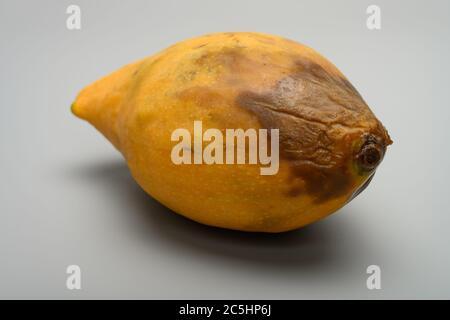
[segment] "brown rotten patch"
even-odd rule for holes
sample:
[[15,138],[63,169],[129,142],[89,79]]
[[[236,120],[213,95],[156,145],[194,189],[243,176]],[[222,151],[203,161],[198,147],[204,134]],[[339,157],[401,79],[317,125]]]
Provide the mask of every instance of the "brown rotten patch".
[[354,87],[343,77],[327,72],[322,66],[307,59],[295,59],[291,73],[282,77],[275,85],[262,93],[243,91],[237,97],[236,104],[255,114],[263,127],[280,129],[280,155],[291,163],[293,178],[300,177],[304,182],[304,188],[294,187],[288,194],[295,197],[303,192],[314,195],[317,202],[323,201],[346,194],[355,186],[350,172],[351,164],[354,159],[354,143],[367,135],[380,137],[375,144],[364,142],[357,161],[364,169],[374,170],[381,160],[385,146],[391,142],[387,134]]

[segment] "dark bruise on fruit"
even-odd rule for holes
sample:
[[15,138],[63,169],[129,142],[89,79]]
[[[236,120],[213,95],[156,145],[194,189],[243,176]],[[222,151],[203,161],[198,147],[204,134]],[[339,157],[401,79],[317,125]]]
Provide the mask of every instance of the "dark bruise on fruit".
[[[359,175],[369,176],[376,168],[383,158],[386,146],[392,142],[385,129],[376,118],[353,85],[343,76],[328,71],[318,63],[301,56],[286,55],[286,64],[281,66],[268,59],[256,58],[237,42],[234,47],[225,47],[218,50],[203,52],[194,62],[210,71],[211,66],[223,66],[223,75],[216,84],[202,87],[194,86],[177,93],[180,99],[193,101],[197,104],[210,107],[229,102],[256,115],[262,127],[268,129],[279,129],[280,147],[280,156],[290,162],[292,184],[286,196],[294,197],[306,193],[313,196],[316,202],[323,202],[330,199],[352,193],[358,187],[350,171],[356,169]],[[260,74],[262,79],[269,73],[274,80],[255,86],[245,75]],[[235,95],[234,101],[227,101],[230,95]]]
[[304,192],[313,195],[317,202],[348,194],[355,186],[350,173],[350,163],[355,160],[354,141],[363,141],[360,150],[356,155],[356,161],[362,171],[373,171],[382,159],[386,145],[391,143],[387,133],[365,103],[357,91],[345,78],[328,72],[320,65],[304,58],[295,58],[291,73],[281,77],[275,85],[261,92],[243,91],[237,96],[236,104],[254,113],[265,128],[278,128],[280,132],[280,156],[290,161],[294,179],[299,176],[304,182],[304,187],[292,187],[288,195],[296,196]]

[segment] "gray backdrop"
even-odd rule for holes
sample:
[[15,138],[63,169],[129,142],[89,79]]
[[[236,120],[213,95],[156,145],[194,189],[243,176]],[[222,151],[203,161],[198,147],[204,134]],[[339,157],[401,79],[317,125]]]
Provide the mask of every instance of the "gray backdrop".
[[[448,184],[450,155],[448,150],[449,92],[449,1],[284,1],[238,0],[216,1],[8,1],[0,0],[0,72],[0,175],[0,298],[285,298],[450,298],[449,252],[450,232]],[[172,213],[147,196],[132,179],[121,156],[95,129],[70,113],[70,104],[81,88],[125,64],[153,53],[186,38],[216,31],[258,31],[281,35],[311,46],[335,63],[348,77],[389,130],[394,142],[370,187],[354,201],[329,218],[298,231],[276,235],[247,234],[209,228],[189,221]],[[66,27],[66,7],[77,3],[82,9],[82,30],[69,32]],[[366,29],[366,9],[369,4],[380,5],[382,13],[382,28],[378,32]],[[66,266],[76,264],[82,268],[82,290],[66,289]],[[366,289],[366,267],[372,264],[380,265],[382,273],[382,290]]]

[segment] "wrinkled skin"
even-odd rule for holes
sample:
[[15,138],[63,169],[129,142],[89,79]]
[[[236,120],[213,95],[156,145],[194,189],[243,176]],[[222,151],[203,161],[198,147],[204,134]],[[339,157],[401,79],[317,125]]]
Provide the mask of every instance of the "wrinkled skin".
[[[129,65],[87,87],[81,92],[72,106],[72,111],[78,116],[90,122],[109,139],[124,156],[135,180],[149,194],[174,211],[196,221],[209,225],[245,231],[278,232],[295,229],[327,216],[346,204],[370,182],[391,141],[386,131],[355,89],[338,69],[312,49],[281,37],[255,33],[218,33],[191,39],[174,45],[155,55]],[[203,120],[203,129],[216,128],[223,130],[227,128],[280,129],[280,166],[278,174],[271,176],[260,176],[259,165],[174,165],[170,156],[172,147],[171,134],[176,128],[186,128],[193,132],[193,120]]]

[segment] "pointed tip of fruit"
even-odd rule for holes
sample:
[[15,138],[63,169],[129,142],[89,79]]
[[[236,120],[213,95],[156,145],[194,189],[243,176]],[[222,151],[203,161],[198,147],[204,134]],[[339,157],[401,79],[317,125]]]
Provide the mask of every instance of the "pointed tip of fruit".
[[86,109],[82,107],[82,102],[81,104],[78,98],[71,104],[70,109],[72,113],[72,114],[81,119],[87,120],[86,119]]
[[77,107],[75,101],[71,104],[70,109],[73,115],[74,114],[76,116],[78,116],[78,112]]

